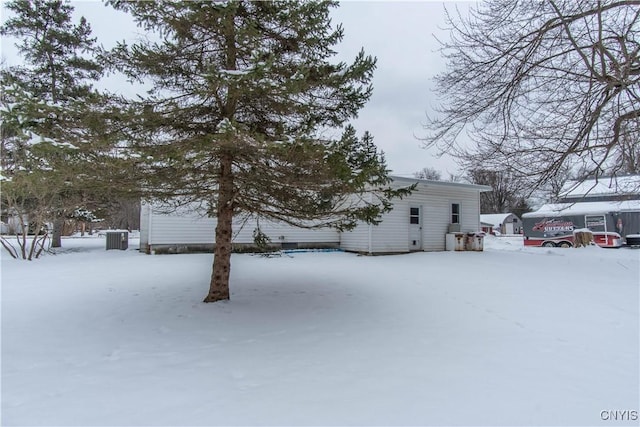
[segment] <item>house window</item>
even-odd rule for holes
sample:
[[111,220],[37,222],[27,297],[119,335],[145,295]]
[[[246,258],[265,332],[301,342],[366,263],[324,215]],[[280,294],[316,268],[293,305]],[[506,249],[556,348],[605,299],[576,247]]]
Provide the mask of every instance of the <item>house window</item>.
[[454,224],[459,224],[460,222],[460,205],[457,203],[453,203],[451,206],[451,223]]
[[410,210],[410,224],[418,224],[420,223],[419,218],[420,220],[420,212],[419,208],[415,207],[411,207]]

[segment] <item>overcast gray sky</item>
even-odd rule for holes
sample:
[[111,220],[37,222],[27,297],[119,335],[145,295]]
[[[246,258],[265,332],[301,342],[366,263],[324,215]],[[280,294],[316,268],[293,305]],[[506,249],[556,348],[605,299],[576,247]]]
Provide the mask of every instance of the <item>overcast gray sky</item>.
[[[424,167],[432,167],[442,172],[444,178],[458,170],[456,164],[448,157],[437,158],[433,150],[424,150],[417,138],[424,134],[423,125],[427,113],[436,103],[435,95],[431,90],[433,76],[444,68],[444,63],[437,50],[438,46],[434,36],[445,38],[444,6],[442,2],[418,1],[343,1],[333,12],[334,23],[342,23],[345,35],[342,43],[336,47],[339,60],[351,61],[362,47],[369,54],[377,57],[378,61],[373,83],[374,89],[372,98],[353,123],[360,134],[368,129],[374,137],[376,145],[385,152],[388,165],[395,175],[408,176]],[[141,32],[125,13],[114,10],[98,1],[72,1],[77,13],[86,17],[92,27],[94,34],[105,47],[110,47],[116,40],[131,39]],[[17,61],[13,41],[2,38],[2,55],[10,65]],[[447,2],[447,7],[467,9],[469,3]],[[128,88],[122,88],[124,93],[128,92]]]
[[[345,37],[339,49],[342,58],[354,57],[361,46],[368,53],[377,57],[377,69],[374,75],[374,92],[370,101],[362,111],[355,125],[359,131],[370,130],[378,146],[385,151],[388,164],[394,174],[407,176],[427,166],[440,170],[446,179],[450,172],[457,172],[457,165],[449,158],[436,158],[434,150],[424,150],[417,138],[425,133],[422,126],[426,118],[426,112],[437,103],[432,89],[432,77],[444,68],[444,62],[437,50],[438,44],[434,36],[446,39],[444,4],[440,2],[415,1],[344,1],[334,12],[335,19],[344,25]],[[451,9],[457,6],[466,8],[468,4],[447,2],[447,7]]]

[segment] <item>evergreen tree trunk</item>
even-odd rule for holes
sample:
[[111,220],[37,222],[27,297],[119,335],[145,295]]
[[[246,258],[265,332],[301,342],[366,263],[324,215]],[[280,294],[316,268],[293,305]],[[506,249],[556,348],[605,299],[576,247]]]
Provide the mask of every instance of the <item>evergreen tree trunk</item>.
[[[220,169],[218,182],[219,190],[217,204],[217,220],[213,267],[209,293],[204,300],[205,303],[230,299],[229,283],[230,269],[230,262],[232,247],[232,231],[234,184],[232,171],[233,161],[233,155],[222,146],[220,158]],[[225,21],[224,33],[226,42],[226,67],[230,70],[236,69],[236,53],[234,23],[234,15],[230,14]],[[224,116],[232,119],[236,108],[236,94],[234,88],[230,87],[224,110]]]
[[57,248],[62,247],[61,242],[62,229],[64,225],[64,219],[61,217],[56,217],[53,222],[53,227],[51,245],[53,248]]
[[216,235],[213,266],[209,293],[203,301],[207,303],[230,299],[230,294],[229,289],[230,261],[232,249],[233,196],[234,190],[232,170],[232,162],[233,158],[230,154],[226,153],[221,156],[217,217]]

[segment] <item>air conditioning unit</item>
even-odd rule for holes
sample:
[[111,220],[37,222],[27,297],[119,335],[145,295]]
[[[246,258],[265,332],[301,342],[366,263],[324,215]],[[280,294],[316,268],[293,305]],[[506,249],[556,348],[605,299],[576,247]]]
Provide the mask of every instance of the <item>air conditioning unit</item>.
[[461,231],[461,227],[459,223],[455,223],[457,224],[449,224],[448,227],[448,233],[454,233],[459,232]]

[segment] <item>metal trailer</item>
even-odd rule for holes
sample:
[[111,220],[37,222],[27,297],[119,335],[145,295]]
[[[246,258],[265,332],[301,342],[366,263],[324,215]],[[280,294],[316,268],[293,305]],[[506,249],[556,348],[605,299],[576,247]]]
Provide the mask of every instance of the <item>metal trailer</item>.
[[595,244],[604,247],[616,248],[626,244],[626,236],[640,234],[640,201],[625,201],[623,202],[599,202],[569,203],[545,205],[537,211],[524,214],[522,218],[523,223],[524,245],[529,246],[558,247],[572,247],[574,243],[574,231],[588,230],[592,232]]

